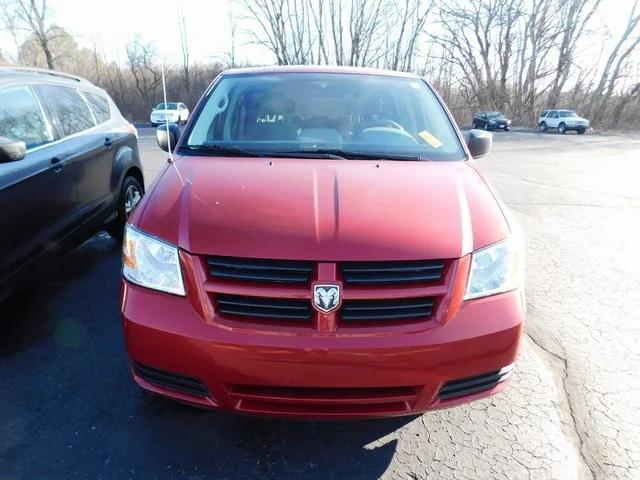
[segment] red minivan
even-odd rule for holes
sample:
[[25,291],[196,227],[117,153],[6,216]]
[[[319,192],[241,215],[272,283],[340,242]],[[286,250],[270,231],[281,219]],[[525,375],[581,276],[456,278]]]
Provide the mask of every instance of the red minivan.
[[439,96],[424,80],[412,74],[352,68],[273,67],[225,71],[212,82],[183,131],[176,125],[158,128],[158,143],[173,156],[130,218],[125,235],[121,309],[126,345],[135,381],[143,388],[189,404],[251,414],[317,418],[354,418],[405,415],[481,399],[502,390],[514,364],[525,318],[521,242],[508,213],[480,173],[473,159],[488,154],[492,134],[471,130],[464,138]]

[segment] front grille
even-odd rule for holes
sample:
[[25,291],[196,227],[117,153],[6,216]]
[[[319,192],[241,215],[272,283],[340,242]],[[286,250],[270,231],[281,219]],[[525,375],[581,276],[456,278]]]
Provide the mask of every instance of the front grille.
[[439,260],[427,260],[425,261],[397,261],[375,262],[343,262],[340,266],[345,283],[352,284],[378,284],[435,282],[441,280],[444,270],[444,262]]
[[368,415],[392,413],[401,413],[409,411],[417,399],[421,387],[404,386],[400,387],[373,387],[333,388],[291,387],[244,385],[234,385],[228,387],[231,398],[236,402],[236,408],[242,411],[265,414],[272,413],[285,414],[290,413],[334,416],[347,415]]
[[220,294],[216,296],[216,301],[219,311],[224,314],[267,319],[276,319],[302,321],[311,320],[312,316],[312,312],[310,304],[308,300],[255,297],[224,294]]
[[207,260],[210,276],[223,279],[258,282],[277,283],[308,283],[310,279],[313,269],[313,262],[302,261],[259,259],[213,256],[209,256]]
[[199,379],[165,371],[155,368],[150,367],[137,363],[133,363],[132,367],[137,376],[150,383],[157,386],[186,393],[197,396],[209,396],[208,389]]
[[433,298],[427,297],[423,298],[398,299],[388,300],[344,300],[340,314],[342,320],[348,322],[397,320],[422,318],[431,316],[435,302]]
[[437,397],[438,400],[445,400],[469,395],[491,389],[507,378],[511,372],[511,368],[507,367],[497,371],[489,372],[484,374],[446,382],[440,390]]

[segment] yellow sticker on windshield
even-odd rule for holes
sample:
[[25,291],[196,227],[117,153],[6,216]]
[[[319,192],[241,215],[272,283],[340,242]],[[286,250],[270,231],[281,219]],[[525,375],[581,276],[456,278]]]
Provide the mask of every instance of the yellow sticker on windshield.
[[422,131],[418,133],[418,135],[431,146],[436,149],[441,147],[443,145],[441,141],[429,132],[425,130]]

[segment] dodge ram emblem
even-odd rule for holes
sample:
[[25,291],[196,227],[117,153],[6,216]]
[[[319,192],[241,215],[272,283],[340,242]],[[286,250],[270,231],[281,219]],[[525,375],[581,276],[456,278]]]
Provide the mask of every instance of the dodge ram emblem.
[[328,313],[337,309],[340,304],[340,286],[338,285],[317,284],[313,286],[313,303],[315,308],[321,312]]

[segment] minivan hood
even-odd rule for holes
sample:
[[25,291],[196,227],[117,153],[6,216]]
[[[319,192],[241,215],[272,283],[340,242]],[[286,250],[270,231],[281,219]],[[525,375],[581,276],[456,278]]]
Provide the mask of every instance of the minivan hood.
[[508,236],[508,224],[494,196],[471,162],[426,162],[216,157],[187,157],[178,157],[168,166],[131,221],[141,228],[194,254],[211,254],[227,256],[328,261],[355,260],[399,260],[456,258]]

